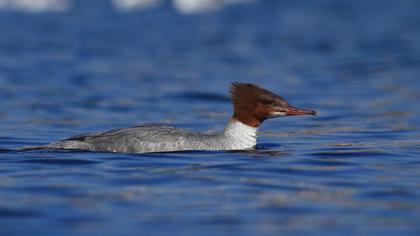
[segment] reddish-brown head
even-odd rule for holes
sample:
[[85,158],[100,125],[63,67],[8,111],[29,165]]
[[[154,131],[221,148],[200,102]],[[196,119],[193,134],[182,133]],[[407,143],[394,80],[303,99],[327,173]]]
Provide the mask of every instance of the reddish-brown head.
[[254,127],[258,127],[265,119],[284,116],[305,115],[316,115],[315,111],[296,108],[290,105],[281,97],[271,92],[253,84],[241,83],[233,83],[230,90],[231,94],[231,98],[234,106],[234,112],[233,119],[237,120],[247,125]]

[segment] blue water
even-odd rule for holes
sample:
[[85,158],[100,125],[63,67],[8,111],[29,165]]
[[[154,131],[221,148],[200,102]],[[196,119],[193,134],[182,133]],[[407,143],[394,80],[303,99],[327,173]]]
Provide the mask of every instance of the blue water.
[[[104,1],[76,1],[74,8],[65,12],[31,13],[3,9],[0,13],[0,150],[0,235],[283,235],[287,234],[420,235],[420,24],[420,1],[271,1],[267,0],[228,6],[216,11],[185,15],[175,12],[169,4],[143,11],[116,12]],[[77,134],[153,122],[166,123],[195,130],[209,131],[222,130],[232,113],[227,88],[232,80],[256,83],[285,97],[292,105],[318,110],[318,117],[294,117],[269,120],[262,125],[257,150],[242,152],[187,152],[156,154],[135,154],[40,151],[9,151],[21,146],[44,144]]]

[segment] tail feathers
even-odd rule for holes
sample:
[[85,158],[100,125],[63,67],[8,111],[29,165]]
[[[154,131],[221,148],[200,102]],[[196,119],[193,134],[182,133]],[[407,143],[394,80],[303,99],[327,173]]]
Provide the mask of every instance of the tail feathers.
[[78,141],[69,140],[65,140],[59,142],[47,144],[47,145],[34,146],[30,146],[24,147],[20,150],[44,150],[48,149],[53,150],[91,150],[90,145],[84,142]]
[[64,149],[64,146],[59,143],[54,143],[45,145],[31,146],[25,146],[17,149],[17,150],[22,151],[42,150],[60,149]]
[[69,140],[65,140],[59,142],[42,145],[27,146],[19,147],[15,149],[8,149],[0,148],[0,153],[12,152],[21,151],[26,151],[47,150],[95,150],[91,145],[87,143],[82,141]]

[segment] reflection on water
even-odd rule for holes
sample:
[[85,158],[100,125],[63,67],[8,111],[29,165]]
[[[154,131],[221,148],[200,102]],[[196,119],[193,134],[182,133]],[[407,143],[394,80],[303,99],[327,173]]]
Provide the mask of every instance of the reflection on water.
[[[118,11],[122,12],[140,10],[146,10],[157,7],[163,6],[167,3],[180,13],[185,14],[194,14],[212,11],[215,10],[219,10],[225,6],[241,3],[251,2],[257,0],[173,0],[169,1],[161,0],[102,0],[102,4],[108,4]],[[28,0],[0,0],[0,10],[13,11],[20,11],[32,13],[59,12],[67,12],[76,8],[83,4],[87,4],[83,1],[73,0],[36,0],[32,1]],[[99,1],[92,5],[98,5]]]
[[[70,10],[59,13],[27,14],[5,10],[0,12],[0,189],[0,235],[127,235],[172,233],[185,235],[212,234],[258,235],[263,234],[368,234],[393,235],[403,233],[415,235],[419,233],[420,200],[420,147],[419,116],[420,56],[419,3],[412,1],[358,1],[346,2],[328,1],[306,2],[265,0],[233,5],[211,12],[187,16],[179,14],[165,3],[147,11],[115,12],[103,1],[75,1]],[[300,107],[313,108],[320,112],[318,117],[295,117],[267,120],[261,129],[257,150],[233,152],[186,152],[143,154],[37,151],[22,152],[13,149],[22,146],[44,144],[76,134],[129,126],[139,123],[164,122],[191,129],[212,132],[222,130],[232,114],[227,87],[231,81],[254,82],[279,94]],[[113,1],[119,4],[135,4],[148,1]],[[17,1],[0,1],[0,9],[8,4],[17,4]],[[42,5],[42,1],[24,1]]]

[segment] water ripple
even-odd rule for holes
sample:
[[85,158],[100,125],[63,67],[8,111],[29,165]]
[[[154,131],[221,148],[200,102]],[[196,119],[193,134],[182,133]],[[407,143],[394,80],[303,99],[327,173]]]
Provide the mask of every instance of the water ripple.
[[76,165],[74,166],[83,165],[88,165],[100,163],[98,161],[83,159],[73,159],[53,158],[33,158],[35,159],[20,160],[17,162],[22,163],[34,163],[38,164],[57,165],[65,165],[63,166],[70,165]]
[[321,152],[314,152],[309,154],[309,155],[321,157],[329,157],[344,158],[365,157],[390,157],[399,156],[396,154],[384,151],[376,150],[360,150],[358,151],[341,151]]

